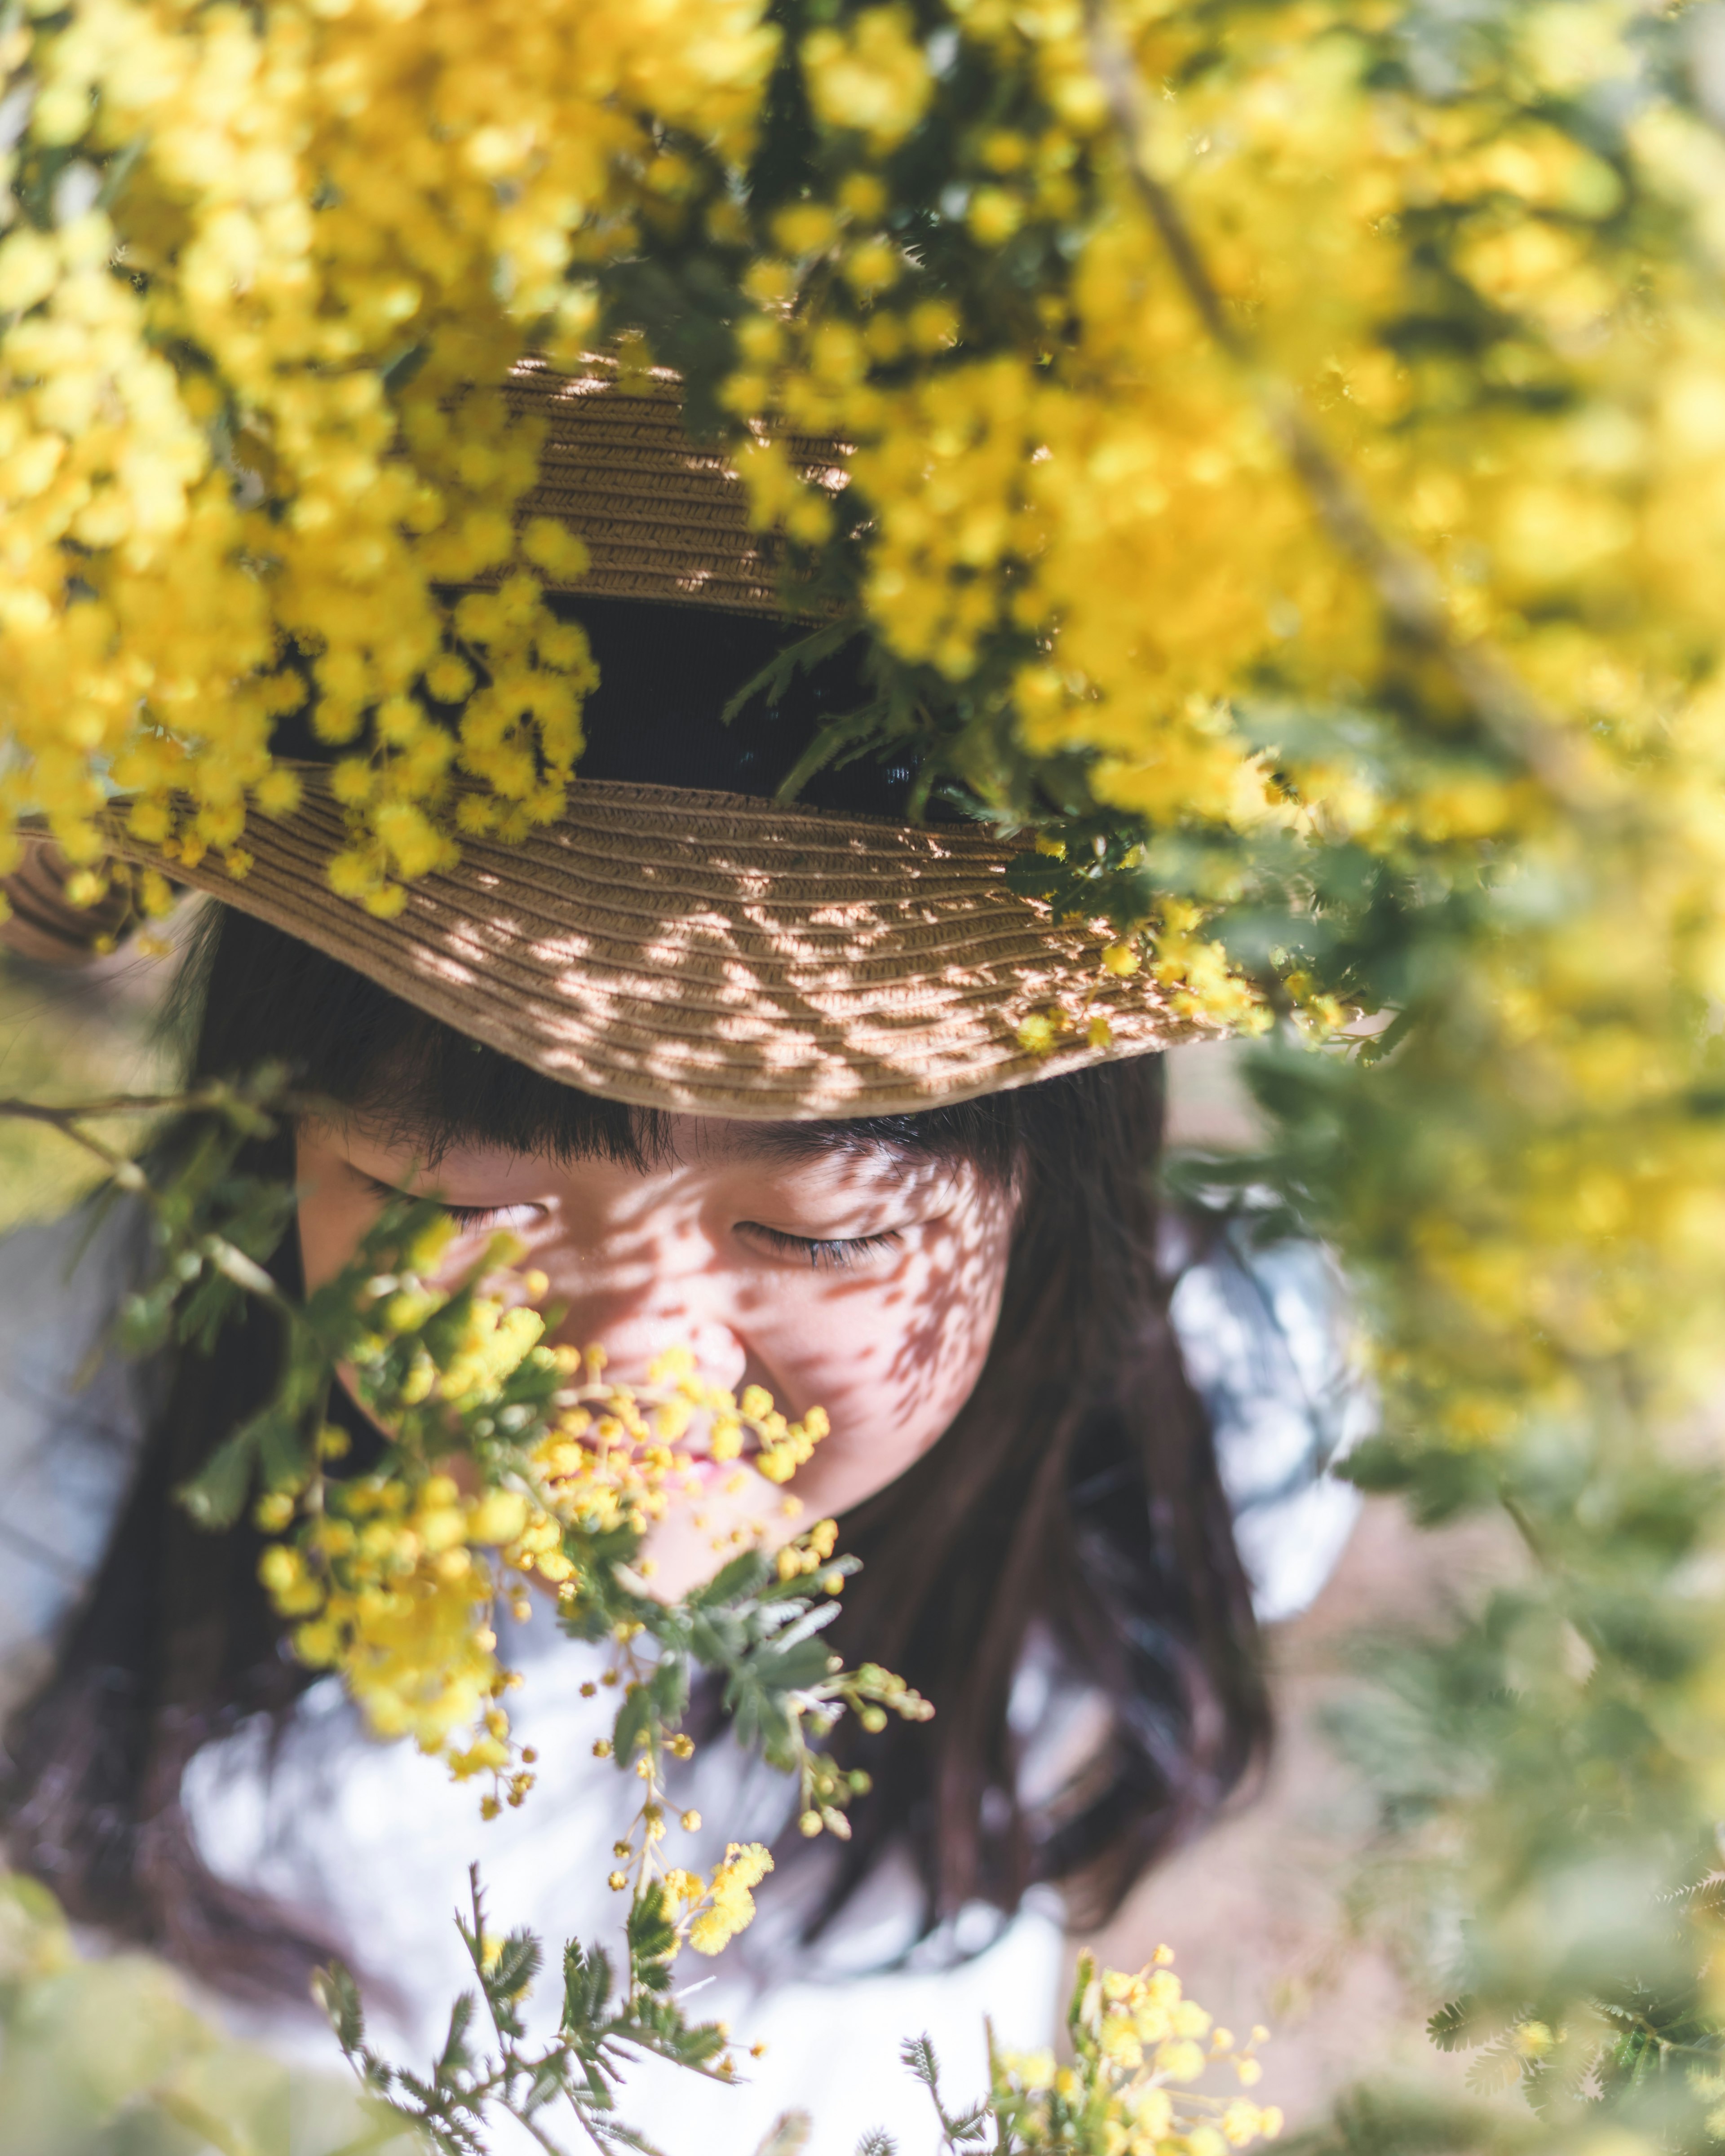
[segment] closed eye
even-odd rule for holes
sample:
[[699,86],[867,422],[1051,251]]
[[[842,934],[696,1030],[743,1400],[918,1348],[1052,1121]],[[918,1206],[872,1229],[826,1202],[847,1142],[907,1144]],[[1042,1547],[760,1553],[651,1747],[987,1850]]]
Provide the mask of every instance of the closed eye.
[[903,1237],[896,1229],[851,1238],[810,1238],[781,1231],[752,1221],[738,1223],[739,1230],[776,1250],[803,1260],[813,1269],[840,1269],[875,1251],[897,1247]]
[[[469,1231],[491,1226],[506,1219],[519,1223],[518,1216],[540,1214],[543,1208],[521,1202],[512,1205],[462,1205],[437,1198],[439,1207],[461,1230]],[[379,1199],[392,1199],[408,1194],[377,1178],[366,1175],[364,1180]]]
[[512,1206],[465,1206],[439,1201],[440,1209],[461,1229],[469,1229],[493,1225],[501,1220],[522,1213],[534,1211],[537,1209],[519,1205]]

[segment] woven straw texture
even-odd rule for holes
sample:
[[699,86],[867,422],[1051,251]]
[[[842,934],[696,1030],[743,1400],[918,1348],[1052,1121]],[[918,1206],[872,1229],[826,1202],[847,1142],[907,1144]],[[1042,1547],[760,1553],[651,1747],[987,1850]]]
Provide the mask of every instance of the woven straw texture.
[[[923,829],[726,794],[601,782],[577,783],[567,815],[518,848],[468,839],[456,870],[417,882],[396,919],[381,922],[328,890],[323,870],[345,835],[323,772],[307,767],[305,805],[290,819],[249,824],[249,874],[236,882],[212,859],[188,870],[114,829],[115,854],[153,865],[292,933],[462,1032],[560,1081],[640,1106],[747,1118],[837,1118],[927,1109],[1199,1035],[1141,976],[1121,982],[1098,968],[1099,935],[1051,923],[1044,909],[1008,890],[1002,850],[979,833]],[[1052,1054],[1027,1053],[1015,1037],[1020,1023],[1034,1012],[1061,1013],[1064,1029]],[[1087,1024],[1098,1014],[1109,1020],[1111,1045],[1091,1047]]]
[[[593,565],[576,585],[547,578],[547,587],[598,595],[679,601],[747,612],[777,613],[778,567],[771,542],[750,530],[742,482],[718,449],[695,444],[683,430],[676,379],[667,371],[656,372],[639,394],[617,388],[615,367],[596,357],[588,372],[567,377],[530,360],[513,369],[506,391],[512,410],[545,425],[540,481],[519,505],[521,519],[547,515],[563,522],[588,544]],[[789,436],[783,444],[794,468],[835,491],[846,480],[834,444]]]

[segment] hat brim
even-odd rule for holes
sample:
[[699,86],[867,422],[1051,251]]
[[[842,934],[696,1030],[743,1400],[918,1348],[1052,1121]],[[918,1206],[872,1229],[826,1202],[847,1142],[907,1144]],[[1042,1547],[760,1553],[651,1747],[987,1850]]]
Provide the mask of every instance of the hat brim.
[[[1217,1033],[1215,1027],[1179,1015],[1144,973],[1121,980],[1100,966],[1103,935],[1085,924],[1060,923],[1006,884],[1007,851],[984,833],[952,827],[917,828],[730,794],[600,781],[574,783],[566,814],[519,845],[466,838],[457,867],[414,881],[398,916],[381,921],[331,890],[324,871],[348,835],[324,771],[307,767],[302,805],[290,817],[248,820],[249,872],[236,880],[213,855],[190,866],[127,834],[116,803],[111,845],[116,857],[151,865],[300,939],[444,1023],[552,1079],[606,1098],[652,1109],[757,1120],[845,1118],[924,1111]],[[1024,1045],[1019,1029],[1037,1017],[1053,1022],[1052,1044],[1040,1053]]]

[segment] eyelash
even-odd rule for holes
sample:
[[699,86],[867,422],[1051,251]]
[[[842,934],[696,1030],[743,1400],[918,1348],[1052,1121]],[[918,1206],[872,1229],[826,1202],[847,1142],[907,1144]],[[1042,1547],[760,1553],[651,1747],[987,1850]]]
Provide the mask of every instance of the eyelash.
[[[501,1206],[466,1206],[443,1202],[439,1208],[459,1229],[470,1229],[488,1224],[511,1209]],[[387,1199],[398,1199],[403,1194],[400,1190],[373,1177],[367,1179],[377,1198]]]
[[896,1246],[901,1239],[898,1230],[890,1230],[849,1239],[817,1239],[798,1236],[752,1222],[745,1224],[752,1235],[778,1250],[805,1256],[811,1269],[839,1269],[855,1263],[859,1257],[873,1250]]

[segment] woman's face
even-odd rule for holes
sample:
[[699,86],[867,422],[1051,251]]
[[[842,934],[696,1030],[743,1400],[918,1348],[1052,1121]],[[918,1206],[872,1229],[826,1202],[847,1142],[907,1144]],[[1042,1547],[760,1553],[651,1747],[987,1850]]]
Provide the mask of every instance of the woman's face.
[[[553,1161],[488,1144],[449,1147],[429,1173],[417,1170],[413,1145],[368,1132],[362,1120],[304,1127],[299,1137],[300,1232],[308,1287],[326,1281],[348,1260],[387,1198],[402,1187],[439,1197],[460,1223],[444,1276],[467,1270],[499,1228],[512,1231],[550,1282],[547,1304],[565,1310],[552,1337],[579,1348],[603,1344],[609,1377],[639,1383],[656,1355],[679,1344],[692,1349],[703,1377],[734,1391],[758,1382],[793,1419],[820,1404],[833,1428],[790,1486],[803,1522],[845,1511],[892,1481],[941,1436],[978,1382],[999,1314],[1015,1212],[1014,1197],[962,1163],[930,1162],[880,1143],[845,1143],[841,1128],[691,1117],[672,1118],[665,1160],[644,1170],[603,1160]],[[711,1570],[737,1532],[793,1532],[781,1491],[747,1469],[706,1470],[649,1540],[657,1590],[676,1594]]]

